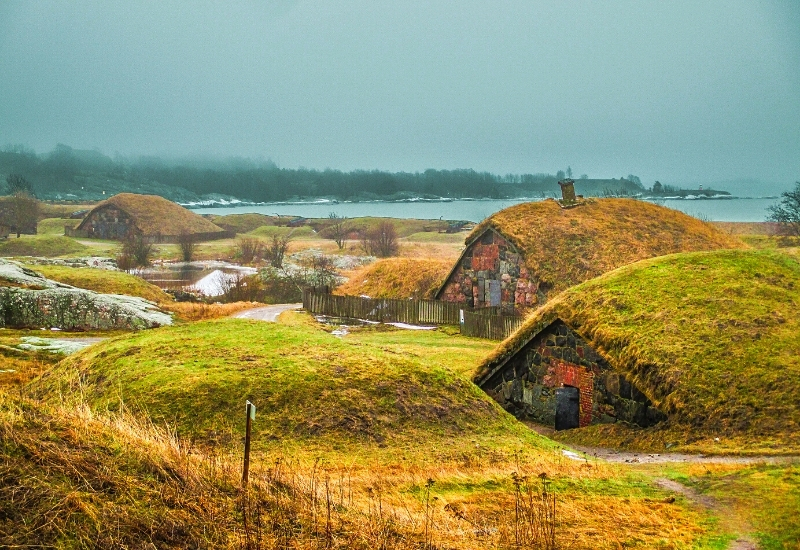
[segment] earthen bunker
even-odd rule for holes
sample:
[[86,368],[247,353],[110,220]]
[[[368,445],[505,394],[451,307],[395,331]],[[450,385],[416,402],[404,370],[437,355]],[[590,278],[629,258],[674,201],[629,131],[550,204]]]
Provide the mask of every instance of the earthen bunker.
[[473,308],[496,307],[507,313],[524,311],[545,303],[553,294],[617,268],[644,259],[679,252],[745,247],[742,242],[699,220],[677,211],[643,201],[628,199],[584,199],[574,192],[573,181],[563,182],[565,199],[523,203],[500,211],[480,222],[465,240],[466,247],[440,287],[434,295],[435,299],[461,303]]
[[65,226],[65,235],[75,237],[121,240],[130,235],[143,236],[147,241],[161,243],[178,242],[184,235],[195,241],[203,241],[235,237],[233,232],[224,230],[201,216],[177,204],[158,196],[127,193],[120,193],[102,202],[90,211],[77,227]]
[[654,406],[651,401],[622,375],[614,370],[579,334],[558,318],[548,317],[522,337],[518,335],[515,346],[499,357],[482,365],[474,381],[506,410],[519,419],[530,419],[560,429],[583,427],[591,424],[623,421],[647,427],[666,419],[665,415]]

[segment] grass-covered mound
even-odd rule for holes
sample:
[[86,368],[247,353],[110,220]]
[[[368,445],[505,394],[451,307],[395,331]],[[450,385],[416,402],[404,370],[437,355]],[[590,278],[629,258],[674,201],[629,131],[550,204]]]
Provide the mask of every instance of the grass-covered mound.
[[129,216],[133,225],[144,235],[149,236],[175,237],[183,234],[188,235],[201,235],[207,238],[211,236],[220,237],[223,230],[207,219],[179,205],[160,196],[129,193],[119,193],[97,205],[76,228],[83,231],[92,220],[96,212],[111,207],[121,210]]
[[106,294],[119,294],[138,297],[158,303],[173,301],[172,297],[156,286],[139,277],[123,272],[87,267],[78,268],[54,265],[36,265],[29,268],[40,273],[49,279],[80,288]]
[[726,436],[744,436],[800,442],[800,315],[800,262],[794,257],[774,252],[733,250],[704,253],[679,254],[637,262],[568,290],[532,314],[523,326],[480,365],[478,377],[501,358],[519,347],[529,335],[558,317],[584,338],[670,417],[670,423],[687,427],[698,433]]
[[338,450],[360,443],[412,447],[478,432],[483,438],[493,434],[523,434],[524,430],[467,379],[442,365],[477,359],[488,347],[469,339],[435,335],[409,335],[425,342],[400,349],[365,340],[343,340],[314,326],[295,326],[230,319],[150,331],[104,342],[68,358],[41,382],[42,396],[81,394],[96,408],[118,408],[121,403],[146,410],[156,422],[174,422],[179,432],[193,437],[217,438],[231,425],[241,428],[245,401],[249,399],[258,407],[258,419],[254,426],[256,446],[265,447],[278,443],[315,445]]
[[24,235],[19,238],[11,238],[0,242],[0,256],[9,257],[36,256],[43,257],[53,257],[86,254],[90,252],[90,248],[69,237],[48,234],[44,235]]
[[336,289],[335,293],[341,295],[366,295],[373,298],[416,299],[430,299],[447,274],[450,266],[449,262],[430,259],[393,258],[376,261],[354,272],[346,283]]
[[523,255],[525,265],[550,295],[617,268],[643,259],[681,252],[714,250],[745,247],[744,243],[706,223],[680,212],[646,202],[629,199],[594,199],[576,207],[563,209],[555,200],[523,203],[501,210],[480,223],[465,240],[468,246],[488,228],[493,228],[514,244]]

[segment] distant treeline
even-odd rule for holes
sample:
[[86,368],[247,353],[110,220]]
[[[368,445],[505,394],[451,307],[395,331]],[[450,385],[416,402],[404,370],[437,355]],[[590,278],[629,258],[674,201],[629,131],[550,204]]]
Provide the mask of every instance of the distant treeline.
[[[178,201],[198,200],[212,196],[232,196],[246,201],[267,202],[328,197],[341,200],[400,199],[409,197],[496,198],[561,195],[557,181],[565,177],[565,172],[499,175],[467,169],[453,170],[427,170],[413,173],[358,170],[354,171],[294,169],[280,168],[273,163],[238,159],[219,161],[198,160],[170,162],[153,157],[141,157],[133,160],[118,156],[114,159],[92,150],[76,150],[60,144],[50,153],[41,155],[19,146],[10,146],[0,153],[0,175],[3,182],[7,174],[20,174],[32,183],[34,191],[40,198],[85,200],[103,198],[122,191],[157,194]],[[576,179],[576,192],[587,195],[630,195],[645,191],[637,176],[617,179],[590,179],[585,175]]]

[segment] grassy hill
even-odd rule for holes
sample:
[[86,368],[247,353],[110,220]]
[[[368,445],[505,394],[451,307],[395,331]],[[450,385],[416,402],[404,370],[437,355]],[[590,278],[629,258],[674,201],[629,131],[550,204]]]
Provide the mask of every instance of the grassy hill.
[[442,283],[450,268],[450,262],[430,259],[391,258],[377,261],[361,268],[352,273],[346,283],[336,289],[335,293],[341,295],[367,295],[374,298],[417,299],[430,299],[435,291]]
[[69,394],[79,384],[92,407],[117,409],[123,403],[146,410],[156,422],[173,421],[180,433],[192,437],[213,438],[232,426],[241,426],[243,405],[248,398],[259,407],[259,421],[255,425],[257,446],[265,448],[286,442],[338,449],[350,445],[381,445],[390,439],[395,446],[413,447],[467,434],[472,431],[499,435],[524,433],[517,424],[469,382],[441,365],[472,357],[476,360],[489,344],[477,345],[468,339],[451,340],[440,334],[436,348],[425,346],[425,354],[406,349],[404,354],[384,346],[344,341],[315,327],[278,325],[240,320],[224,320],[153,331],[103,343],[67,359],[43,381],[48,394],[56,388]]
[[[585,338],[670,417],[671,426],[684,432],[683,442],[717,436],[732,438],[731,451],[745,438],[765,446],[800,445],[800,402],[796,393],[800,383],[800,263],[796,257],[769,251],[730,250],[672,255],[643,261],[617,270],[566,291],[532,314],[520,331],[502,344],[483,364],[503,354],[532,327],[550,318],[559,317]],[[588,431],[602,434],[614,428],[592,427]]]
[[[467,370],[493,343],[437,333],[367,328],[337,339],[303,314],[286,314],[283,325],[229,320],[180,326],[106,341],[67,359],[29,386],[44,402],[0,395],[0,452],[9,482],[0,487],[0,504],[13,494],[24,507],[0,509],[8,520],[0,525],[0,544],[129,545],[151,540],[164,547],[240,547],[249,523],[251,540],[297,548],[380,548],[408,550],[425,546],[458,549],[514,547],[516,531],[553,525],[561,547],[604,550],[624,546],[718,549],[729,536],[716,531],[708,515],[654,487],[645,477],[613,465],[565,459],[559,447],[524,428],[467,381]],[[237,491],[245,398],[257,403],[251,487],[245,500]],[[541,505],[543,488],[557,499],[557,519],[543,520]],[[529,519],[513,514],[516,505]],[[608,522],[618,527],[607,536]],[[527,534],[527,547],[537,546]]]
[[9,257],[36,256],[48,257],[86,255],[91,253],[91,249],[77,241],[68,237],[55,235],[24,235],[19,238],[11,238],[0,243],[0,256]]
[[640,260],[672,253],[747,247],[741,240],[720,231],[711,225],[677,211],[642,201],[627,199],[594,199],[574,208],[562,209],[556,201],[550,200],[524,203],[501,210],[480,223],[465,240],[469,244],[488,227],[494,228],[513,243],[523,254],[525,264],[549,296],[624,265]]

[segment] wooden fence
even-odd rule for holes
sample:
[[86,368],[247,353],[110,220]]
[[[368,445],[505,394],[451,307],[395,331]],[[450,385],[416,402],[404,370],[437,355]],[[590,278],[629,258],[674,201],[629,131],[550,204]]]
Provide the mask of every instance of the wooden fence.
[[464,321],[460,326],[460,331],[462,335],[498,340],[503,340],[515,332],[524,323],[524,317],[520,316],[493,314],[479,310],[464,312]]
[[522,322],[522,317],[497,315],[497,308],[475,310],[463,304],[442,301],[426,300],[375,299],[352,296],[338,296],[327,293],[315,292],[312,288],[303,291],[303,308],[312,313],[336,317],[359,319],[381,322],[398,322],[412,324],[459,325],[462,334],[478,337],[501,340],[510,335]]

